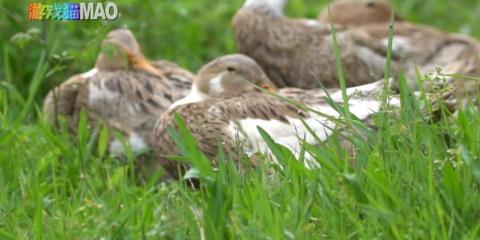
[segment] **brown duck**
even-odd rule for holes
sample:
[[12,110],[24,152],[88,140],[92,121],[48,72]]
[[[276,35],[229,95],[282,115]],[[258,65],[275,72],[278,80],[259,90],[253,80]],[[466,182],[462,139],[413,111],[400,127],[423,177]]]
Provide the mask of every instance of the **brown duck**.
[[[304,140],[311,144],[317,144],[328,139],[334,129],[339,129],[344,124],[340,124],[333,119],[341,119],[340,114],[325,101],[326,91],[319,89],[307,90],[292,88],[280,89],[273,94],[258,90],[254,85],[271,86],[270,81],[255,61],[244,55],[237,54],[219,58],[203,67],[199,72],[192,87],[192,91],[186,100],[180,100],[168,111],[163,114],[156,125],[154,135],[154,148],[159,158],[159,164],[176,178],[178,174],[179,165],[177,161],[170,161],[167,156],[178,155],[180,152],[169,133],[170,129],[175,129],[176,124],[175,117],[177,113],[183,119],[188,129],[197,140],[199,149],[212,160],[216,158],[219,145],[223,144],[226,151],[235,155],[239,151],[251,156],[257,153],[270,154],[269,150],[256,128],[261,127],[278,143],[289,149],[298,156],[300,152],[300,142]],[[380,103],[375,96],[382,90],[383,82],[376,82],[370,84],[348,89],[350,111],[363,121],[379,110]],[[332,89],[328,91],[335,102],[342,103],[342,96],[339,90]],[[307,167],[317,167],[318,163],[313,158],[307,154],[305,163]],[[308,124],[316,136],[305,128],[304,122]],[[398,99],[392,99],[391,104],[399,105]],[[314,113],[308,110],[315,110],[321,114]],[[300,108],[299,103],[305,106]]]
[[[44,103],[44,111],[47,121],[54,123],[59,115],[65,117],[69,126],[72,130],[76,129],[79,113],[82,109],[86,111],[91,122],[99,122],[124,133],[134,152],[139,152],[148,149],[151,131],[159,115],[174,102],[189,93],[193,75],[188,71],[183,69],[172,63],[166,61],[152,62],[146,60],[134,36],[129,30],[119,29],[110,32],[103,44],[104,51],[98,56],[95,68],[83,74],[75,75],[62,84],[51,91],[47,96]],[[111,144],[111,150],[114,154],[123,152],[124,147],[119,140],[113,140]],[[108,49],[114,51],[108,54]]]
[[[331,10],[331,15],[333,23],[342,25],[353,28],[357,31],[363,31],[376,41],[382,43],[386,49],[388,38],[390,15],[395,14],[396,18],[394,29],[393,50],[398,57],[400,55],[403,69],[412,88],[414,85],[417,73],[417,69],[423,74],[429,75],[431,79],[440,78],[444,80],[450,81],[454,78],[442,76],[437,74],[437,68],[443,69],[443,74],[456,74],[474,76],[480,76],[480,63],[479,59],[480,51],[480,43],[475,39],[457,34],[449,33],[444,32],[429,26],[404,21],[396,14],[391,12],[392,7],[387,1],[381,0],[336,0],[329,5]],[[469,88],[476,90],[475,81],[465,81],[461,78],[457,78],[458,87],[464,89]],[[320,14],[319,19],[325,20],[330,18],[326,7]],[[427,81],[427,86],[431,84]]]
[[392,11],[392,7],[388,1],[384,0],[337,0],[330,4],[329,4],[331,15],[330,16],[328,7],[325,7],[321,12],[317,19],[323,22],[330,22],[330,17],[333,23],[350,27],[367,25],[374,23],[389,23],[393,13],[395,21],[403,21],[403,18]]
[[[270,78],[279,87],[317,88],[319,80],[326,87],[338,87],[339,83],[337,74],[332,36],[329,25],[319,21],[317,25],[307,21],[288,18],[283,15],[283,10],[286,0],[247,0],[241,9],[235,14],[232,24],[234,38],[238,52],[245,54],[256,60]],[[383,77],[385,62],[385,47],[378,41],[372,41],[366,33],[351,30],[345,31],[338,29],[337,36],[346,78],[347,86],[361,85],[375,81]]]

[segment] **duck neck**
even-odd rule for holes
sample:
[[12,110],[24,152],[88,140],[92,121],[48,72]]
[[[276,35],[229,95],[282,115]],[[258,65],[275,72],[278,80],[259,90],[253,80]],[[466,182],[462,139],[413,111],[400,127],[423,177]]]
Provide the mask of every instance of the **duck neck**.
[[189,94],[183,98],[173,103],[169,108],[172,109],[178,106],[193,103],[201,102],[209,98],[209,96],[199,90],[195,83],[194,83]]
[[104,53],[100,53],[98,57],[97,58],[95,65],[96,68],[102,70],[111,70],[109,71],[118,70],[124,70],[128,68],[128,60],[124,58],[121,57],[118,53],[111,56],[108,55]]
[[283,12],[285,4],[286,4],[287,0],[246,0],[244,6],[243,4],[243,8],[257,9],[266,11],[269,15],[279,16],[283,16],[284,14]]

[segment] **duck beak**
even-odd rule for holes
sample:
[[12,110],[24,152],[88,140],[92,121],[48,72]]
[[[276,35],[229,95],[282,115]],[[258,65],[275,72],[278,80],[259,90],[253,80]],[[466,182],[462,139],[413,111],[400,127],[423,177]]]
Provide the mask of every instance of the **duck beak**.
[[258,86],[272,93],[276,93],[278,89],[269,78],[265,75],[262,75],[258,81]]
[[155,75],[163,75],[163,72],[160,71],[156,68],[147,60],[142,56],[139,56],[134,54],[130,51],[127,49],[125,49],[129,63],[132,67],[134,69],[142,70],[151,73]]
[[268,92],[275,93],[277,92],[277,90],[276,86],[274,86],[271,84],[265,83],[261,83],[260,86],[262,88],[268,91]]

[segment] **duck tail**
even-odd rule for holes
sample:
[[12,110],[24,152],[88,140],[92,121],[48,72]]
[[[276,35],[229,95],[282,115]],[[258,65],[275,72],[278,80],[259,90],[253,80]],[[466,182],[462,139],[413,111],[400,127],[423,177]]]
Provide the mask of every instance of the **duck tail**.
[[51,90],[46,97],[44,101],[43,110],[46,122],[54,125],[58,127],[58,122],[59,116],[63,116],[67,118],[71,118],[74,114],[77,97],[81,86],[81,85],[87,80],[79,75],[72,77],[60,85]]

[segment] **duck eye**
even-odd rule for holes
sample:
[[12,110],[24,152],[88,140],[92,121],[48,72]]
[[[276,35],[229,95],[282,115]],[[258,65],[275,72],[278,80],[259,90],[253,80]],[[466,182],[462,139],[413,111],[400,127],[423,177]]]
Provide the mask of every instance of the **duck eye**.
[[230,66],[226,68],[228,69],[227,70],[230,72],[231,72],[235,71],[235,68]]
[[368,1],[367,3],[367,7],[374,7],[375,5],[375,1]]

